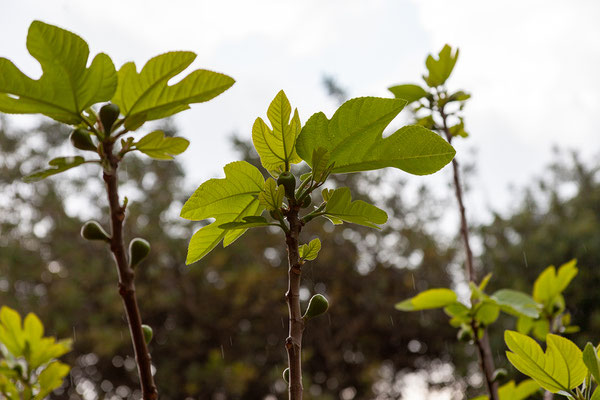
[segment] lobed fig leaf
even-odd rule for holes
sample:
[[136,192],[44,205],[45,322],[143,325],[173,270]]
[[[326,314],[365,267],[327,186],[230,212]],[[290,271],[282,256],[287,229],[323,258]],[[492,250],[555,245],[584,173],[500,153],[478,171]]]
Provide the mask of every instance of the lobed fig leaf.
[[61,122],[74,125],[83,122],[82,112],[92,105],[100,102],[109,100],[114,93],[117,86],[117,74],[110,58],[105,54],[101,53],[95,56],[88,68],[89,47],[82,38],[66,30],[35,20],[30,26],[27,38],[27,49],[32,56],[39,61],[43,72],[41,78],[34,80],[25,75],[8,59],[0,58],[0,112],[23,114],[42,114]]

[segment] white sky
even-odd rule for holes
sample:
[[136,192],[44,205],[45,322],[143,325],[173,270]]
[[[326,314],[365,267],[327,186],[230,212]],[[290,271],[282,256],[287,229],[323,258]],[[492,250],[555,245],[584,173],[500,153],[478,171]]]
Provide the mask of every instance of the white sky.
[[550,161],[552,144],[580,150],[587,160],[599,153],[600,141],[595,120],[600,114],[600,0],[509,0],[491,2],[479,0],[306,0],[202,1],[109,0],[96,1],[54,0],[3,0],[0,15],[0,55],[9,58],[27,73],[37,77],[42,71],[24,47],[28,25],[36,18],[80,34],[90,45],[92,54],[102,51],[110,54],[117,66],[132,59],[140,67],[148,58],[169,50],[191,50],[199,54],[194,66],[230,74],[237,82],[232,88],[209,103],[196,105],[176,118],[182,134],[193,143],[183,157],[190,175],[190,188],[208,177],[222,174],[221,166],[235,158],[227,139],[233,131],[248,139],[254,119],[265,114],[269,102],[279,89],[284,89],[305,122],[314,111],[334,112],[335,104],[326,95],[321,83],[324,72],[335,76],[352,97],[366,95],[390,96],[385,88],[394,84],[419,82],[427,53],[438,51],[444,43],[460,47],[461,53],[449,89],[464,89],[474,95],[466,111],[467,128],[472,137],[457,146],[458,157],[470,157],[467,148],[476,147],[479,172],[471,198],[479,212],[489,205],[506,210],[511,200],[506,188],[509,182],[524,185]]

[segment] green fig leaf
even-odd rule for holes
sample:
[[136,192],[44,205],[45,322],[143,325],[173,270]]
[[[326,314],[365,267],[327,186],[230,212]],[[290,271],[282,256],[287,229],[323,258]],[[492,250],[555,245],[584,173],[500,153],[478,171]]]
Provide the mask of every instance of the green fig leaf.
[[517,369],[534,380],[543,388],[553,393],[561,391],[567,392],[581,384],[587,375],[587,369],[582,360],[582,352],[574,343],[567,339],[553,334],[548,334],[546,338],[547,348],[545,354],[536,341],[525,335],[512,331],[505,331],[505,341],[510,351],[505,352],[512,365]]
[[285,190],[282,184],[278,186],[273,178],[268,178],[265,182],[264,186],[264,190],[259,193],[258,197],[260,204],[268,210],[271,211],[277,210],[281,208],[285,194]]
[[122,113],[125,117],[125,127],[134,130],[144,122],[167,117],[190,108],[190,104],[208,101],[222,93],[233,85],[234,80],[228,76],[218,73],[201,69],[195,70],[175,84],[167,85],[170,80],[185,70],[194,60],[197,56],[192,52],[177,51],[159,55],[149,60],[138,74],[135,64],[131,62],[124,64],[118,72],[119,81],[115,94],[111,101],[119,106]]
[[316,238],[312,240],[307,244],[302,244],[299,249],[300,258],[307,260],[312,260],[316,259],[321,248],[321,244],[320,239]]
[[588,342],[585,347],[583,353],[583,361],[586,366],[591,374],[597,382],[600,382],[600,359],[597,352],[595,348],[592,344]]
[[553,303],[555,298],[564,291],[573,278],[577,275],[578,271],[575,258],[574,259],[564,264],[556,271],[555,266],[550,266],[543,271],[535,281],[533,291],[533,298],[540,303],[546,305]]
[[41,400],[45,398],[55,389],[61,386],[65,377],[71,368],[69,366],[58,361],[54,361],[47,366],[38,376],[38,381],[40,386],[40,390],[33,399],[36,400]]
[[267,116],[272,126],[272,130],[261,118],[257,118],[252,129],[252,139],[255,147],[260,157],[262,165],[269,171],[278,171],[289,170],[289,165],[298,163],[302,161],[296,152],[296,139],[301,129],[301,124],[297,109],[294,110],[293,118],[290,119],[292,109],[288,99],[282,89],[275,97],[271,103],[267,111]]
[[[540,390],[540,387],[534,380],[528,379],[521,381],[517,386],[512,380],[503,385],[499,387],[498,391],[498,395],[500,400],[524,400],[528,398]],[[482,395],[470,400],[487,400],[490,398],[486,395]]]
[[532,297],[524,293],[510,289],[501,289],[493,294],[491,297],[502,309],[502,311],[512,315],[529,317],[534,319],[539,317],[540,305],[534,301]]
[[312,164],[313,171],[312,175],[315,182],[320,183],[324,182],[326,180],[331,168],[332,168],[331,164],[329,163],[330,157],[329,151],[323,147],[319,147],[313,151],[312,159],[313,165]]
[[331,173],[345,173],[372,170],[390,167],[394,167],[415,175],[424,175],[436,172],[452,160],[456,151],[443,139],[432,131],[417,125],[405,126],[386,138],[382,138],[383,131],[405,106],[405,100],[368,97],[350,99],[338,109],[330,120],[322,113],[314,114],[306,123],[297,139],[296,147],[299,156],[313,168],[313,151],[322,147],[329,151],[330,155],[329,163],[335,163]]
[[44,179],[48,177],[65,171],[83,164],[87,162],[83,157],[79,156],[75,156],[73,157],[61,157],[53,159],[49,161],[49,165],[53,167],[53,168],[48,169],[35,172],[23,178],[23,181],[29,183],[36,182]]
[[324,210],[326,218],[330,219],[331,222],[335,224],[341,223],[341,221],[348,222],[379,229],[379,225],[384,224],[387,220],[387,216],[386,212],[373,205],[360,200],[352,201],[351,196],[350,189],[346,187],[342,187],[334,190],[328,197],[327,203]]
[[458,48],[454,51],[449,45],[445,45],[438,55],[437,61],[431,54],[426,58],[426,65],[429,75],[423,78],[429,87],[436,87],[444,84],[450,76],[457,61],[459,53]]
[[154,159],[163,160],[172,160],[174,155],[178,155],[184,152],[189,145],[189,140],[179,137],[166,137],[163,131],[155,131],[146,135],[138,141],[134,143],[136,149]]
[[226,230],[219,226],[229,222],[240,222],[249,216],[260,216],[265,207],[258,201],[258,196],[264,187],[264,178],[258,169],[245,161],[239,161],[228,164],[224,167],[225,179],[211,179],[203,183],[185,203],[181,212],[181,217],[190,220],[200,221],[209,218],[215,218],[214,222],[202,228],[193,235],[189,245],[186,263],[191,264],[201,259],[207,254],[222,240],[224,248],[245,233],[246,229]]
[[420,86],[412,84],[406,84],[402,85],[399,85],[388,88],[389,91],[393,93],[396,98],[404,100],[409,104],[427,96],[428,92]]
[[413,297],[396,304],[395,309],[402,311],[416,311],[429,309],[442,308],[449,306],[457,302],[457,296],[455,292],[446,288],[436,288],[432,289],[426,290]]
[[0,57],[0,112],[24,114],[40,113],[63,123],[76,125],[83,121],[82,112],[93,104],[109,100],[117,88],[117,75],[111,59],[105,54],[98,54],[87,69],[89,50],[87,43],[80,37],[70,32],[35,20],[30,26],[27,38],[27,49],[32,56],[40,62],[43,73],[40,79],[34,80],[25,75],[10,61]]

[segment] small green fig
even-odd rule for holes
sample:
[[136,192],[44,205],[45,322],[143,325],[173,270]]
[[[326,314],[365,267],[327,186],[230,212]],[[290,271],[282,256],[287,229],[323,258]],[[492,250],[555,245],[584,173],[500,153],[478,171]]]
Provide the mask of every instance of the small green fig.
[[99,115],[105,133],[108,134],[112,131],[112,127],[114,123],[118,118],[120,114],[120,109],[116,104],[109,103],[100,108]]
[[144,239],[140,238],[133,238],[129,245],[129,263],[132,268],[139,264],[150,252],[150,243]]
[[318,316],[326,312],[329,306],[328,300],[324,296],[320,294],[315,294],[310,300],[306,311],[302,318],[305,320],[309,320]]
[[145,324],[142,324],[142,328],[144,337],[146,344],[149,344],[151,341],[153,337],[153,331],[151,327]]
[[284,186],[285,193],[287,198],[292,199],[296,196],[295,195],[296,179],[292,173],[287,170],[279,175],[277,182],[277,186],[282,185]]
[[289,383],[290,371],[289,367],[288,369],[287,367],[283,372],[282,376],[284,381],[287,383]]
[[507,370],[503,368],[499,368],[494,371],[492,378],[492,382],[499,382],[505,379],[508,375],[508,374]]
[[85,222],[81,229],[80,233],[83,238],[87,240],[100,240],[108,242],[110,241],[110,237],[108,234],[101,226],[97,221],[90,220],[90,221]]
[[73,130],[70,136],[70,140],[73,146],[81,150],[92,151],[97,151],[97,146],[93,142],[90,134],[87,130],[80,128]]
[[457,338],[459,341],[468,342],[472,340],[473,338],[473,333],[471,329],[469,328],[462,327],[458,332],[457,334]]

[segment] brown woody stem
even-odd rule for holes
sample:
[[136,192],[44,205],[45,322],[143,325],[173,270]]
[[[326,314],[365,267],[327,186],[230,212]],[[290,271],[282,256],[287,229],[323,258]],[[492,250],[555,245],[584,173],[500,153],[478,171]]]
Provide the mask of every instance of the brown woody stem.
[[110,139],[103,142],[104,152],[107,164],[103,176],[106,186],[110,210],[111,224],[111,235],[110,248],[116,262],[119,280],[118,288],[123,302],[132,339],[142,392],[143,400],[158,400],[158,394],[151,370],[152,364],[150,355],[144,337],[142,326],[142,320],[136,298],[134,280],[135,274],[133,269],[129,266],[123,240],[123,227],[125,216],[125,207],[121,205],[119,201],[117,172],[120,159],[113,152],[113,144]]
[[[498,382],[493,380],[493,376],[495,367],[486,327],[478,328],[473,321],[472,326],[475,337],[475,343],[478,349],[481,369],[484,375],[490,400],[499,400],[498,389]],[[467,277],[470,282],[476,282],[476,277],[473,265],[473,255],[470,244],[469,233],[466,216],[466,212],[463,199],[459,165],[456,157],[452,160],[453,170],[453,180],[460,217],[460,229],[465,249],[466,257],[466,265]],[[451,144],[452,138],[447,122],[447,116],[442,106],[439,110],[443,123],[442,130],[446,137],[447,141]],[[483,329],[483,335],[480,339],[478,335],[478,329]]]
[[286,213],[286,217],[289,224],[289,230],[286,234],[286,242],[288,253],[288,262],[289,266],[288,275],[288,289],[286,293],[286,298],[289,314],[289,334],[285,344],[288,356],[288,361],[290,374],[289,383],[289,400],[301,400],[303,392],[301,360],[302,338],[304,327],[304,323],[301,313],[299,293],[300,289],[301,275],[301,265],[299,253],[299,235],[302,228],[302,223],[298,216],[299,207],[292,205]]

